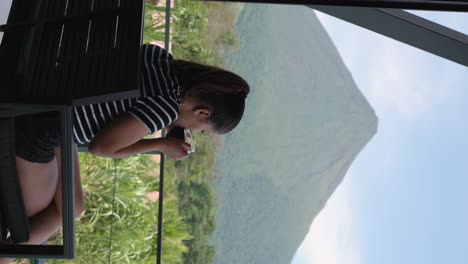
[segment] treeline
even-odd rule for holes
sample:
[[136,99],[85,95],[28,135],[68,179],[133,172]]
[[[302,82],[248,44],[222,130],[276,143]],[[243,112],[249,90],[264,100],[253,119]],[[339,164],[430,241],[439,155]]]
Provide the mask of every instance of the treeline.
[[239,43],[234,30],[234,26],[243,5],[236,3],[226,3],[208,2],[185,0],[175,0],[175,7],[172,12],[174,20],[172,27],[172,45],[173,53],[176,58],[212,65],[223,66],[225,63],[226,54],[230,51],[239,47]]
[[[185,160],[173,163],[173,169],[178,180],[177,189],[177,194],[179,201],[179,212],[188,228],[191,238],[183,241],[188,250],[182,253],[183,263],[200,264],[214,263],[215,250],[210,240],[216,227],[216,204],[214,188],[215,174],[214,164],[216,147],[220,146],[221,139],[213,135],[196,135],[196,152]],[[176,0],[173,11],[172,38],[172,52],[175,58],[187,60],[210,65],[224,66],[226,52],[238,46],[238,42],[233,31],[233,25],[239,10],[232,11],[234,5],[185,0]]]
[[177,195],[179,199],[179,213],[183,218],[184,223],[188,226],[188,230],[191,238],[184,240],[184,244],[189,249],[182,254],[183,259],[183,263],[205,264],[213,262],[215,253],[214,247],[210,244],[210,238],[215,229],[216,223],[216,204],[214,190],[214,154],[215,148],[211,139],[205,135],[199,135],[196,139],[197,151],[185,160],[173,163],[175,175],[179,181],[177,188]]

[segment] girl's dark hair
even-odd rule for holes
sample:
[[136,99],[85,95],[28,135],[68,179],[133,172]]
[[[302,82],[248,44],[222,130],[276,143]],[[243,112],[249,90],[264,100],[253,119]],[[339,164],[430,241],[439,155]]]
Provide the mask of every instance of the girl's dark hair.
[[175,60],[172,62],[176,71],[182,90],[182,97],[187,96],[192,96],[201,101],[203,107],[207,107],[211,111],[211,115],[208,120],[212,124],[214,129],[219,133],[224,134],[232,130],[240,121],[243,115],[245,104],[245,100],[250,90],[248,83],[241,77],[234,73],[217,67],[181,60]]

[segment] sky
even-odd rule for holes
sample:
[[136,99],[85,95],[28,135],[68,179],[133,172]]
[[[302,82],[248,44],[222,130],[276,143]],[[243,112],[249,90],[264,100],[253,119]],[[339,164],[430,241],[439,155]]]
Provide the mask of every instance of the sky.
[[[336,46],[359,88],[375,110],[379,120],[378,132],[358,156],[342,182],[313,223],[307,235],[292,261],[293,264],[334,264],[437,263],[468,263],[468,192],[464,190],[468,184],[468,125],[466,121],[468,113],[468,68],[385,37],[319,12],[316,12]],[[468,34],[468,14],[443,12],[426,12],[418,11],[417,14],[451,28]]]

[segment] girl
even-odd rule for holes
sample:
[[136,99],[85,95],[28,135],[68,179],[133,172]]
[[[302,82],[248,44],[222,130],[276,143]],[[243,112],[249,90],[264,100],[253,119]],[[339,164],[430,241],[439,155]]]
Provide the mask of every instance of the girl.
[[[77,107],[74,110],[73,130],[75,143],[79,144],[89,143],[89,151],[95,155],[107,157],[123,157],[144,152],[158,150],[165,154],[170,160],[179,160],[186,157],[191,146],[178,138],[160,138],[146,139],[145,136],[166,127],[168,129],[177,126],[189,129],[194,132],[200,131],[215,134],[224,134],[232,130],[239,122],[244,112],[245,100],[250,88],[246,81],[234,73],[215,67],[175,59],[165,50],[155,45],[144,45],[142,49],[140,98],[123,100]],[[17,154],[16,160],[19,178],[26,210],[30,223],[30,238],[27,244],[40,244],[60,228],[62,219],[60,171],[59,124],[58,119],[51,113],[18,118],[16,122],[17,140],[16,144]],[[84,209],[76,144],[74,144],[75,217],[80,215]]]

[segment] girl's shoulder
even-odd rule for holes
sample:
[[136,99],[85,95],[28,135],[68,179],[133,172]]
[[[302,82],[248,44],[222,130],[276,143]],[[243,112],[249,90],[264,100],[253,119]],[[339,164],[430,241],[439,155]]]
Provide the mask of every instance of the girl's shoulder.
[[142,47],[142,55],[147,58],[145,59],[156,60],[173,60],[173,57],[171,53],[165,49],[157,45],[151,44],[144,44]]

